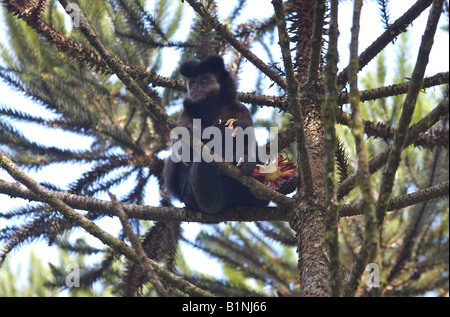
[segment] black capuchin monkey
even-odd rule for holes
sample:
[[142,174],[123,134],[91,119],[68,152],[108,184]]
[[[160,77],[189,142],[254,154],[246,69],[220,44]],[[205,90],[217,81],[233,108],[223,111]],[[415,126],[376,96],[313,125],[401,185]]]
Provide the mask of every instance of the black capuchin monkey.
[[[259,162],[253,154],[254,159],[249,159],[249,145],[256,154],[256,143],[248,142],[252,137],[255,141],[253,128],[243,144],[243,157],[237,159],[234,154],[237,150],[236,131],[240,131],[239,127],[244,130],[248,127],[253,127],[253,120],[247,108],[238,101],[235,81],[225,67],[223,59],[219,56],[209,56],[203,61],[191,60],[181,64],[180,73],[186,78],[187,94],[183,103],[184,108],[177,122],[178,126],[187,128],[192,135],[194,127],[193,119],[200,119],[202,133],[207,127],[216,127],[220,130],[222,139],[222,153],[225,153],[225,144],[233,144],[233,159],[226,159],[239,166],[243,174],[250,175]],[[267,205],[268,201],[263,201],[254,197],[248,188],[232,178],[219,172],[212,164],[205,161],[202,156],[200,161],[182,161],[176,162],[170,158],[166,161],[164,172],[164,181],[168,192],[184,203],[188,209],[212,214],[221,212],[228,208],[243,206],[256,206]],[[202,142],[206,144],[211,141],[211,137],[202,137]],[[174,140],[174,144],[182,141]],[[228,149],[226,155],[230,154]]]

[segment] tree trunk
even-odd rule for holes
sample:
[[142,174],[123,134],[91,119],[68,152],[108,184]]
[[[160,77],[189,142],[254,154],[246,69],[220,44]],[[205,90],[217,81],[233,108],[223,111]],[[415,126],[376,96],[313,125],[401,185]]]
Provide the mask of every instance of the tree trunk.
[[[308,105],[308,113],[305,117],[305,128],[306,132],[315,192],[314,195],[302,196],[299,202],[298,212],[292,224],[293,228],[296,233],[298,244],[300,279],[300,285],[303,296],[330,296],[329,281],[329,269],[327,256],[328,252],[327,247],[324,241],[325,231],[325,208],[323,207],[324,189],[324,175],[322,166],[323,148],[323,128],[320,111],[320,106],[312,105]],[[304,104],[301,105],[305,109]]]
[[[320,74],[318,82],[312,82],[308,76],[310,66],[311,46],[311,39],[314,28],[314,0],[294,0],[289,2],[287,8],[292,14],[292,30],[296,35],[293,39],[296,44],[296,53],[295,62],[301,96],[300,103],[308,151],[314,190],[313,194],[300,195],[297,212],[291,224],[296,233],[298,244],[298,250],[300,277],[300,285],[302,296],[330,296],[329,279],[330,274],[327,256],[328,252],[324,239],[325,233],[324,195],[325,189],[323,161],[324,127],[321,107],[323,87]],[[300,162],[303,157],[298,157]]]

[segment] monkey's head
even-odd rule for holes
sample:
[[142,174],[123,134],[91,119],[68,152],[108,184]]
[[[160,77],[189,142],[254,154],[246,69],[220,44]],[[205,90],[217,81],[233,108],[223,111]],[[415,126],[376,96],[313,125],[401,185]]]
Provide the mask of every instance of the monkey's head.
[[212,55],[201,61],[197,59],[188,61],[182,64],[180,68],[180,73],[187,78],[186,82],[187,90],[187,95],[186,99],[191,103],[198,104],[211,97],[220,97],[221,101],[226,102],[236,99],[236,89],[235,84],[229,73],[225,68],[224,61],[220,56]]

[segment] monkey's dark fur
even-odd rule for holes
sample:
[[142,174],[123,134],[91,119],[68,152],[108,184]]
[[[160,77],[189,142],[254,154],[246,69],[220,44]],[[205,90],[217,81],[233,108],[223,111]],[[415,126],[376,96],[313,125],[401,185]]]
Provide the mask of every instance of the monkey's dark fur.
[[[245,128],[253,125],[252,118],[247,108],[238,101],[235,82],[225,67],[223,59],[218,56],[209,56],[204,61],[192,60],[183,63],[180,68],[180,73],[187,78],[187,84],[188,92],[183,104],[184,108],[178,120],[178,126],[187,127],[192,134],[193,119],[201,119],[201,125],[202,131],[209,126],[215,126],[221,130],[224,144],[226,138],[230,138],[233,131],[224,125],[229,118],[237,119],[233,126]],[[169,158],[166,163],[164,174],[165,185],[171,194],[184,203],[190,209],[207,213],[217,213],[229,208],[240,206],[247,206],[266,205],[267,201],[260,201],[252,195],[247,187],[227,176],[220,173],[211,163],[202,162],[174,162]],[[245,143],[245,152],[244,162],[240,167],[242,172],[248,175],[252,173],[257,162],[248,162],[248,147]],[[206,144],[210,139],[201,139]],[[236,150],[236,146],[233,142],[234,150]]]

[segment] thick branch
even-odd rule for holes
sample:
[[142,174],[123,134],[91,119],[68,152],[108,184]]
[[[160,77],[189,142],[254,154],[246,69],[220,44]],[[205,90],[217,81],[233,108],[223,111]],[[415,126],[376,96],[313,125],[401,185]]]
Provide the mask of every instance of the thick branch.
[[[408,91],[411,82],[406,82],[408,83],[396,84],[384,87],[377,88],[361,91],[361,101],[373,100],[404,94]],[[423,83],[421,87],[423,89],[433,87],[439,85],[448,84],[449,80],[449,71],[444,73],[439,73],[435,75],[430,77],[424,78]],[[344,104],[349,102],[349,97],[347,93],[343,93],[339,99],[339,104]]]
[[[387,211],[393,211],[397,210],[428,201],[439,198],[445,196],[449,194],[449,181],[437,185],[423,189],[413,193],[390,198],[387,208]],[[340,217],[347,217],[359,215],[362,215],[364,211],[362,207],[362,203],[355,203],[341,206],[340,211]]]
[[280,109],[281,110],[286,110],[287,106],[285,105],[286,99],[285,97],[272,96],[258,95],[260,94],[250,93],[244,93],[240,92],[239,94],[238,92],[238,99],[242,102],[257,105],[276,107]]
[[350,60],[348,73],[350,88],[350,94],[349,98],[352,110],[351,130],[355,140],[356,150],[358,157],[358,168],[357,172],[359,185],[363,198],[362,202],[363,206],[365,222],[365,247],[360,249],[356,260],[352,268],[349,279],[344,292],[344,296],[352,296],[366,265],[374,260],[378,251],[378,230],[375,208],[373,201],[371,181],[364,140],[364,126],[359,106],[360,100],[360,96],[357,84],[358,62],[358,43],[360,15],[362,4],[362,0],[355,0],[353,15],[352,38],[350,46]]
[[[210,223],[214,223],[228,221],[238,221],[242,222],[249,221],[286,221],[289,216],[289,209],[269,207],[245,207],[235,208],[219,215],[210,215],[191,211],[185,208],[144,206],[131,204],[120,203],[122,207],[129,217],[135,219],[158,221],[180,221]],[[108,201],[82,196],[67,193],[59,191],[55,191],[51,193],[73,209],[85,210],[94,214],[100,214],[113,216],[114,205]],[[16,197],[34,201],[46,202],[41,197],[35,194],[24,186],[19,184],[4,181],[0,179],[0,192],[11,197]],[[89,218],[89,214],[85,217]]]

